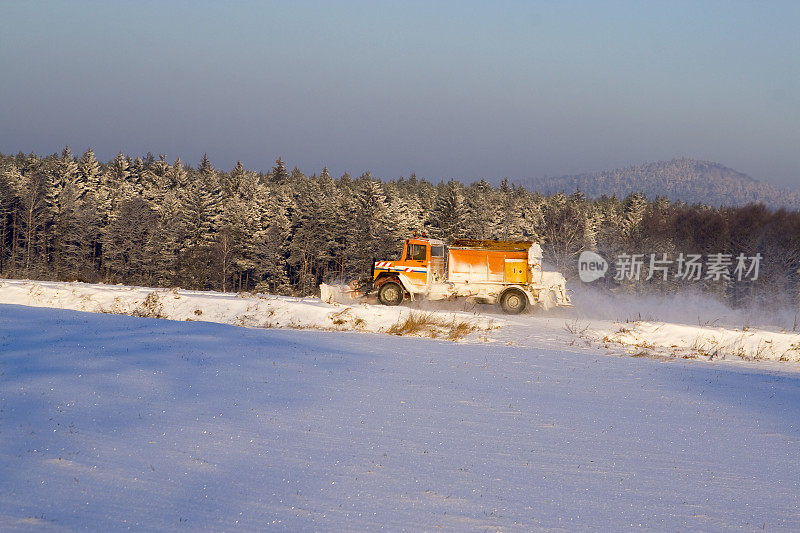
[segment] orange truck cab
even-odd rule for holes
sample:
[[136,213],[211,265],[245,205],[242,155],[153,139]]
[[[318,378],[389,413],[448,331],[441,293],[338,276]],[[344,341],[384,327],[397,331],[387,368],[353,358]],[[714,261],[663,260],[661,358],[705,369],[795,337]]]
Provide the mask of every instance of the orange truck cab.
[[[400,290],[407,286],[410,290],[405,293],[423,293],[430,284],[445,281],[446,253],[446,247],[442,241],[428,238],[412,238],[406,240],[403,248],[401,260],[397,261],[375,261],[373,272],[374,288],[379,291],[384,284],[392,282],[400,285]],[[394,305],[402,300],[403,293],[391,293],[390,300],[387,304]]]

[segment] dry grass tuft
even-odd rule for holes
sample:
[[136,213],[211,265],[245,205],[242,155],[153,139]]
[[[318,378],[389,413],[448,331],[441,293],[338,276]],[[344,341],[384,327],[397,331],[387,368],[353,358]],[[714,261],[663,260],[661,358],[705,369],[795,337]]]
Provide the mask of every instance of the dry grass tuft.
[[361,318],[352,315],[350,308],[346,308],[341,311],[329,314],[329,318],[336,327],[342,329],[346,329],[347,327],[362,328],[365,326],[366,322]]
[[412,311],[404,318],[401,316],[396,323],[391,326],[386,332],[393,335],[418,335],[422,333],[434,331],[444,325],[442,320],[431,313],[425,313]]
[[571,322],[565,322],[565,330],[569,333],[576,336],[583,337],[589,328],[589,323],[582,323],[576,319]]
[[448,340],[452,341],[456,341],[464,337],[469,334],[478,329],[477,325],[464,321],[456,322],[455,318],[454,318],[448,334]]
[[455,316],[451,320],[433,313],[413,312],[401,318],[387,330],[387,333],[395,335],[408,335],[425,336],[436,338],[446,333],[448,340],[456,341],[478,329],[476,325],[467,321],[458,321]]
[[157,291],[154,291],[149,294],[141,304],[132,310],[130,314],[137,317],[155,318],[162,319],[167,318],[163,311],[163,306]]
[[108,314],[112,314],[127,315],[129,314],[123,302],[121,297],[115,297],[112,302],[110,307],[99,306],[97,309],[97,312]]
[[445,328],[450,325],[450,321],[433,313],[428,313],[412,311],[403,319],[402,317],[393,325],[389,328],[388,333],[398,335],[418,335],[427,333],[434,337],[438,335],[440,328]]

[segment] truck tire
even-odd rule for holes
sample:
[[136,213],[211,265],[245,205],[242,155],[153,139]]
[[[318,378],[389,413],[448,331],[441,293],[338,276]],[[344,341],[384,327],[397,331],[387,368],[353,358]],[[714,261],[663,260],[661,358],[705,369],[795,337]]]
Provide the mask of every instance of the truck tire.
[[378,293],[378,298],[381,303],[388,306],[397,306],[402,302],[404,294],[403,288],[396,282],[387,282],[381,286]]
[[527,298],[525,294],[520,289],[509,289],[501,294],[500,303],[501,307],[505,313],[512,314],[519,314],[526,308]]

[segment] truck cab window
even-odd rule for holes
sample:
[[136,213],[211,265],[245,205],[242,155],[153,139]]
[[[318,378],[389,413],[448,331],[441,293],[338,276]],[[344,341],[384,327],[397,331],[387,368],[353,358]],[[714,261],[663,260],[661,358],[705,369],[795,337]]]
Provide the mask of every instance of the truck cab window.
[[426,258],[426,245],[414,244],[409,243],[407,251],[407,260],[415,260],[424,261]]
[[442,246],[432,246],[431,249],[431,257],[444,257],[444,247]]

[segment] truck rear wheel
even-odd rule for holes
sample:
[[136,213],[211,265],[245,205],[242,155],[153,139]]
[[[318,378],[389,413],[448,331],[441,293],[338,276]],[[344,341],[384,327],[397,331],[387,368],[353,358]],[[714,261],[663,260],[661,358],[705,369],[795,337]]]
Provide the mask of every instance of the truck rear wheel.
[[526,308],[527,298],[523,292],[517,289],[509,289],[502,294],[500,300],[500,304],[503,311],[509,314],[519,314]]
[[387,282],[380,287],[378,294],[378,298],[381,303],[388,306],[395,306],[400,304],[403,300],[404,292],[401,286],[395,282]]

